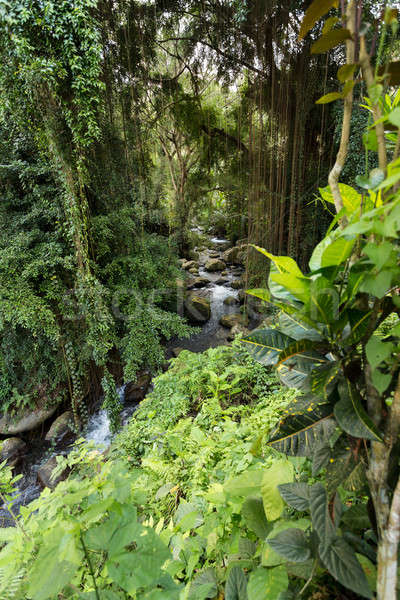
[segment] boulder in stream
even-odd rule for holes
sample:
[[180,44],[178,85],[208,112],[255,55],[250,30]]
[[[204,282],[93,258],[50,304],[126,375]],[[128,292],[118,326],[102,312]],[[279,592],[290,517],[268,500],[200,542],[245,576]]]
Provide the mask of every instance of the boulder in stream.
[[53,480],[51,477],[53,471],[57,465],[57,457],[53,456],[42,465],[38,468],[37,477],[39,482],[43,487],[47,487],[51,489],[54,489],[60,481],[65,480],[68,474],[68,469],[66,469],[55,478]]
[[227,296],[224,300],[223,302],[225,305],[232,306],[239,303],[238,299],[234,296]]
[[15,416],[7,414],[0,416],[0,434],[4,435],[11,434],[18,434],[35,429],[54,414],[57,408],[57,404],[52,405],[47,407],[43,401],[43,405],[38,405],[35,409],[29,408],[25,409]]
[[201,296],[193,295],[189,295],[185,301],[184,305],[186,314],[189,320],[195,323],[203,323],[210,319],[211,313],[210,301],[208,299]]
[[237,325],[245,327],[248,325],[248,317],[239,313],[229,314],[223,315],[220,319],[220,324],[225,327],[230,329]]
[[72,411],[66,411],[55,419],[45,437],[45,441],[54,441],[58,442],[69,436],[73,435],[74,424],[74,420]]
[[222,260],[215,258],[216,259],[212,259],[208,260],[205,266],[205,270],[211,272],[222,271],[226,269],[226,264]]
[[198,275],[198,269],[194,267],[194,268],[189,269],[188,273],[189,271],[189,273],[194,275]]
[[149,387],[151,381],[151,377],[149,373],[144,372],[140,373],[135,381],[128,382],[125,387],[124,394],[124,401],[128,403],[134,403],[143,400],[146,394]]
[[182,263],[182,269],[187,270],[193,269],[194,268],[198,269],[199,265],[198,262],[197,262],[193,260],[187,260]]
[[8,465],[12,467],[18,464],[22,456],[25,452],[26,448],[26,443],[22,440],[16,437],[12,437],[0,442],[0,462],[6,460]]
[[187,289],[200,288],[207,286],[210,282],[210,280],[209,279],[205,277],[199,276],[188,283]]

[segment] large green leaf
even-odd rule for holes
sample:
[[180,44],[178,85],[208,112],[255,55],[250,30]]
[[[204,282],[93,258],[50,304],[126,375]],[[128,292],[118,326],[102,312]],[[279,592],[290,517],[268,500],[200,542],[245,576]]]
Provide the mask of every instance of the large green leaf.
[[259,494],[261,491],[263,476],[263,470],[259,469],[249,469],[241,474],[228,480],[224,485],[224,489],[226,493],[238,496],[245,497]]
[[346,542],[342,537],[335,536],[333,540],[328,544],[321,542],[319,549],[320,558],[325,566],[334,578],[347,588],[360,595],[366,598],[374,598],[368,583],[366,576],[358,560],[354,551]]
[[282,383],[288,387],[303,390],[309,389],[309,378],[313,370],[318,366],[325,363],[327,361],[316,352],[310,352],[306,354],[300,354],[290,360],[288,359],[277,366],[277,371]]
[[301,278],[304,275],[293,258],[286,256],[276,256],[270,253],[264,249],[258,246],[254,246],[255,249],[270,259],[275,265],[279,273],[290,273]]
[[[271,283],[275,283],[282,288],[287,291],[293,296],[302,302],[307,302],[310,296],[310,279],[303,277],[299,277],[291,273],[286,272],[276,273],[271,272],[269,277],[270,287]],[[274,294],[273,290],[270,291]]]
[[289,583],[286,567],[282,566],[271,568],[259,567],[251,573],[248,586],[248,600],[278,600],[280,593],[286,591]]
[[281,351],[294,341],[293,339],[275,329],[259,329],[252,332],[247,336],[240,340],[245,343],[248,351],[257,361],[264,365],[271,365],[276,364]]
[[339,309],[340,300],[339,295],[335,287],[331,282],[331,281],[323,276],[319,276],[313,280],[310,286],[310,297],[306,304],[306,308],[307,308],[311,317],[314,321],[329,325],[338,321]]
[[247,527],[256,534],[258,538],[262,540],[265,539],[271,530],[271,524],[267,522],[262,497],[248,497],[242,506],[241,515]]
[[[361,205],[362,197],[355,189],[345,184],[339,184],[339,188],[343,202],[345,208],[348,215],[351,215],[360,209]],[[333,204],[334,203],[333,195],[331,189],[328,185],[327,187],[319,189],[321,195],[324,200]],[[338,230],[336,234],[339,234]]]
[[[314,363],[316,354],[315,350],[316,346],[315,342],[306,339],[302,339],[290,343],[285,349],[280,352],[278,360],[277,365],[279,365],[285,362],[290,361],[296,362],[297,357],[303,358],[304,360],[308,359]],[[317,354],[322,362],[326,362],[325,361],[324,357]]]
[[238,566],[234,566],[236,567],[231,568],[226,582],[225,589],[225,600],[247,600],[247,580],[245,575],[243,569]]
[[287,529],[273,538],[268,540],[268,544],[279,554],[285,557],[288,561],[295,562],[304,562],[310,558],[311,554],[309,541],[308,541],[307,537],[303,531],[299,529]]
[[324,250],[322,254],[321,261],[321,267],[338,266],[342,264],[348,259],[352,252],[354,246],[355,240],[348,240],[344,238],[339,238],[328,245]]
[[293,481],[294,473],[293,465],[286,459],[276,461],[269,467],[264,470],[261,490],[264,508],[267,519],[270,521],[276,520],[282,513],[284,507],[284,503],[280,494],[278,487],[281,484]]
[[312,327],[304,321],[298,311],[290,313],[281,311],[279,315],[278,320],[278,327],[281,332],[296,340],[301,340],[306,339],[314,341],[320,341],[323,339],[321,333]]
[[281,495],[288,505],[297,510],[301,511],[305,511],[309,510],[310,506],[310,487],[307,483],[303,482],[293,482],[279,485],[278,488]]
[[329,402],[321,402],[323,403],[310,402],[308,408],[303,412],[289,414],[286,418],[282,419],[277,428],[270,437],[268,444],[280,451],[286,454],[297,456],[311,456],[316,442],[326,435],[327,430],[332,429],[333,419],[333,405]]
[[311,46],[311,54],[319,54],[324,53],[341,44],[352,37],[350,31],[344,28],[339,29],[334,29],[325,34]]
[[316,483],[310,487],[310,502],[311,518],[314,531],[317,533],[321,544],[328,545],[335,536],[335,528],[330,515],[328,506],[326,490],[321,483]]
[[339,361],[329,361],[329,362],[316,366],[310,374],[309,382],[311,391],[314,396],[320,396],[326,399],[331,394],[337,383],[339,375],[341,371],[341,365]]
[[335,417],[340,427],[346,432],[354,437],[369,439],[375,441],[382,441],[382,436],[363,406],[361,397],[357,389],[347,380],[339,385],[339,389],[340,401],[336,403],[334,410]]
[[188,596],[189,600],[203,600],[215,597],[218,591],[216,574],[214,568],[209,568],[195,576],[191,584],[189,594]]
[[332,8],[338,6],[338,0],[314,0],[311,4],[307,9],[303,18],[299,34],[299,39],[303,39],[305,36],[324,15]]

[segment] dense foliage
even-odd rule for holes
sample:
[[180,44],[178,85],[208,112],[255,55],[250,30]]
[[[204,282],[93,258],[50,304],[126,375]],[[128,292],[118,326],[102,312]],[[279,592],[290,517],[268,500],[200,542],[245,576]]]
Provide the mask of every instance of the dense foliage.
[[[18,511],[14,509],[20,478],[6,461],[0,464],[0,500],[15,526],[0,528],[0,598],[7,600],[120,599],[149,600],[316,600],[370,598],[393,600],[400,592],[397,579],[400,536],[399,436],[400,432],[400,247],[400,110],[397,8],[362,0],[200,1],[84,0],[0,1],[0,365],[0,415],[14,420],[33,409],[58,405],[72,409],[75,435],[101,396],[114,440],[106,452],[81,437],[57,458],[58,485]],[[188,257],[192,276],[198,277],[198,249],[216,235],[241,242],[223,258],[239,270],[249,294],[272,310],[263,325],[228,344],[196,354],[174,347],[175,359],[165,363],[165,342],[194,332],[182,317]],[[163,370],[122,431],[119,383],[135,381],[141,369],[154,374]]]

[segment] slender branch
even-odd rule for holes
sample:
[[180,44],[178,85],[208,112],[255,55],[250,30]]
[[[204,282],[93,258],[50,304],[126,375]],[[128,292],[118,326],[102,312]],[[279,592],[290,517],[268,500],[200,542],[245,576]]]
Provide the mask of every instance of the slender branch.
[[[372,105],[372,113],[374,118],[378,147],[379,168],[386,172],[387,164],[387,157],[385,139],[384,126],[382,122],[376,123],[382,116],[381,110],[378,102]],[[364,78],[369,90],[375,83],[375,79],[368,52],[367,51],[365,37],[361,35],[360,40],[360,62]]]
[[88,564],[91,577],[92,577],[93,583],[95,590],[96,599],[101,600],[100,597],[95,575],[88,551],[84,542],[83,535],[81,531],[80,536],[81,544]]
[[[334,200],[336,212],[339,213],[343,208],[343,202],[339,187],[339,179],[347,157],[351,125],[351,120],[353,105],[353,99],[354,93],[352,88],[349,92],[344,100],[344,110],[342,126],[341,140],[335,163],[329,175],[328,179]],[[356,7],[355,0],[350,0],[348,4],[346,15],[347,27],[352,35],[352,38],[346,42],[346,61],[348,65],[354,63],[355,53],[355,43],[353,39],[355,31],[356,13]]]

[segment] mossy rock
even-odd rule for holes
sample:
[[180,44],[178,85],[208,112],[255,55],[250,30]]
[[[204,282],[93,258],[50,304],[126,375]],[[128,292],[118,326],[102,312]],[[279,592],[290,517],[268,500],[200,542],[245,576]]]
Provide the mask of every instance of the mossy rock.
[[189,320],[195,323],[201,323],[205,322],[211,318],[211,312],[210,301],[206,298],[200,296],[194,295],[189,295],[185,301],[185,313]]

